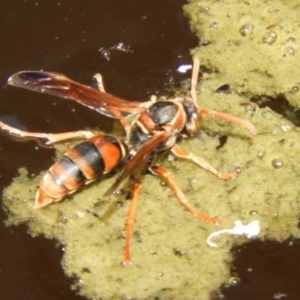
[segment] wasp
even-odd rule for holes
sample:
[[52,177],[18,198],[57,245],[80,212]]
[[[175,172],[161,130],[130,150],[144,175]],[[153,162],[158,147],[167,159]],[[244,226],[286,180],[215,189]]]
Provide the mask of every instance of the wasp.
[[[197,105],[197,96],[196,89],[200,64],[199,59],[194,56],[192,73],[190,95],[171,99],[161,99],[154,97],[145,102],[131,101],[120,98],[106,92],[100,74],[94,75],[99,89],[95,89],[72,80],[63,75],[54,72],[34,71],[22,71],[14,74],[8,80],[8,84],[14,86],[75,101],[97,111],[101,114],[120,121],[124,128],[125,138],[121,139],[108,135],[96,135],[89,131],[82,131],[59,133],[54,134],[22,131],[8,125],[0,121],[0,128],[11,135],[26,139],[31,138],[43,140],[47,144],[53,144],[64,140],[82,137],[87,139],[68,151],[56,162],[51,166],[42,179],[36,194],[34,208],[38,209],[61,200],[67,195],[75,192],[82,186],[91,183],[101,175],[109,172],[118,166],[123,164],[123,168],[120,174],[105,195],[113,193],[127,178],[132,186],[132,198],[125,225],[126,235],[124,257],[124,265],[131,265],[131,250],[130,246],[137,209],[139,196],[142,186],[140,178],[142,173],[148,171],[164,180],[170,187],[181,204],[195,216],[207,222],[218,223],[220,219],[202,214],[191,204],[169,171],[162,167],[155,164],[156,153],[167,149],[174,155],[180,158],[185,159],[210,172],[221,179],[227,180],[236,177],[236,172],[223,173],[217,170],[204,159],[182,149],[177,143],[180,139],[194,136],[203,123],[202,114],[211,115],[242,125],[252,133],[256,133],[255,127],[248,121],[228,114],[207,109],[199,109]],[[134,120],[130,121],[130,116],[135,116]]]

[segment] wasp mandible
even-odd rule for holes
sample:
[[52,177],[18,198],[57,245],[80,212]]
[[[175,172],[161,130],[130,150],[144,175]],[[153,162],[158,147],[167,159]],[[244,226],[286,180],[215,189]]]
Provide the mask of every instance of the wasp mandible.
[[[168,170],[155,164],[155,158],[158,151],[169,150],[176,156],[190,161],[220,178],[226,180],[236,177],[236,172],[223,173],[217,170],[209,163],[203,159],[182,149],[176,142],[183,137],[192,137],[201,126],[203,114],[212,115],[243,126],[255,135],[256,129],[251,123],[238,117],[207,109],[198,109],[196,89],[200,64],[199,59],[194,56],[191,83],[190,96],[167,99],[154,99],[144,102],[131,101],[119,98],[106,92],[104,88],[100,74],[95,74],[98,90],[74,81],[58,73],[39,71],[21,71],[11,76],[8,80],[8,84],[38,92],[76,101],[108,117],[120,120],[126,134],[124,140],[108,135],[96,135],[89,131],[83,131],[60,133],[56,134],[21,131],[0,121],[0,128],[12,135],[21,138],[27,138],[42,139],[48,144],[83,136],[86,140],[66,152],[58,161],[53,164],[43,177],[36,194],[34,208],[40,208],[61,200],[67,195],[75,192],[82,186],[90,183],[100,176],[112,170],[123,163],[123,169],[112,186],[104,195],[108,195],[114,192],[127,178],[132,186],[132,200],[126,220],[126,234],[124,264],[131,264],[131,258],[130,247],[141,186],[140,175],[147,170],[154,175],[158,176],[168,184],[181,204],[185,206],[195,216],[207,222],[218,223],[218,218],[204,215],[188,202],[187,198]],[[136,115],[135,121],[130,122],[128,116]]]

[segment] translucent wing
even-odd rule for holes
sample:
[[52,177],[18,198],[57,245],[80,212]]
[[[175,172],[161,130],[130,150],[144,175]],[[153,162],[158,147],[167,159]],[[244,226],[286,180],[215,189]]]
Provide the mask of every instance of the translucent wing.
[[11,76],[8,80],[8,84],[14,86],[24,88],[30,90],[55,96],[70,100],[74,100],[106,116],[119,119],[135,114],[141,113],[145,108],[145,103],[135,101],[131,101],[120,98],[105,92],[100,91],[74,81],[63,75],[58,73],[38,71],[21,71]]
[[155,135],[147,142],[141,146],[141,147],[137,152],[125,166],[121,174],[114,183],[111,187],[104,195],[108,195],[115,191],[118,186],[127,178],[131,175],[134,175],[135,177],[139,177],[140,172],[144,169],[148,162],[151,154],[160,144],[164,142],[170,137],[171,133],[166,131],[162,131],[162,132]]

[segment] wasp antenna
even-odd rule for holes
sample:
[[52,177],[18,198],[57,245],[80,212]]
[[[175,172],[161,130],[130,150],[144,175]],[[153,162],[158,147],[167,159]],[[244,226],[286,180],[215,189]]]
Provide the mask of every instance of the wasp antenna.
[[212,115],[217,117],[231,122],[236,123],[248,129],[252,134],[256,134],[256,129],[254,125],[248,121],[238,117],[224,113],[211,110],[207,109],[202,109],[201,111],[200,109],[200,114],[205,114]]

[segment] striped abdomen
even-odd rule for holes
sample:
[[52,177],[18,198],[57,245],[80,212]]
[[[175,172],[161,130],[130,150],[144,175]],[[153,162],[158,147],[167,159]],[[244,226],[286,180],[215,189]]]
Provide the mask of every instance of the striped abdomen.
[[51,166],[51,167],[44,176],[40,184],[36,195],[35,204],[35,208],[39,208],[60,200],[65,196],[76,191],[81,185],[90,183],[100,175],[108,172],[115,168],[119,163],[127,154],[127,148],[123,142],[111,136],[103,135],[97,135],[79,144],[65,153],[63,157]]

